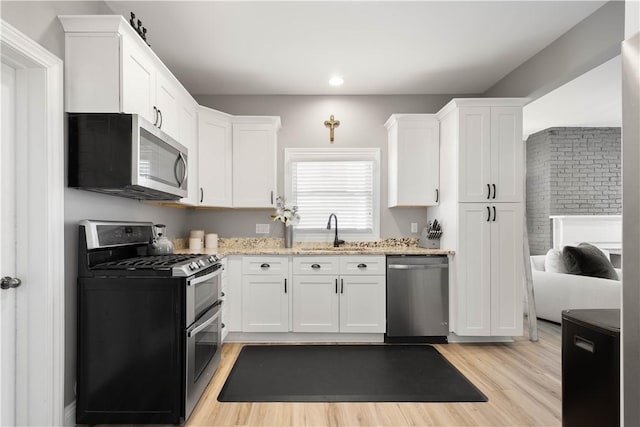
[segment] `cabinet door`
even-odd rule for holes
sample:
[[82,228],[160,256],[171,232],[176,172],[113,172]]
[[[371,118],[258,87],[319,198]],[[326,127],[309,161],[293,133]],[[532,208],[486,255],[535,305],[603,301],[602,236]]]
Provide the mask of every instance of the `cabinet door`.
[[458,219],[459,223],[458,240],[458,248],[455,255],[457,268],[456,288],[454,293],[457,301],[455,327],[453,332],[462,336],[490,336],[491,328],[491,226],[492,211],[489,204],[471,203],[460,203],[458,207]]
[[390,190],[390,194],[395,194],[395,197],[390,197],[390,206],[432,206],[437,205],[437,194],[439,183],[439,125],[436,119],[429,118],[418,120],[406,120],[399,121],[397,129],[398,134],[395,149],[396,163],[392,169],[397,176],[393,180],[395,188]]
[[121,89],[122,111],[126,113],[134,113],[139,114],[152,123],[156,123],[157,116],[154,110],[155,102],[156,83],[155,80],[156,70],[152,60],[149,56],[137,48],[131,39],[122,36],[122,82]]
[[386,283],[385,276],[379,275],[374,276],[344,276],[340,278],[340,332],[363,333],[384,333],[386,330],[386,309],[385,305],[386,291],[385,287]]
[[170,79],[166,78],[162,72],[156,73],[156,106],[159,111],[158,127],[164,132],[177,139],[182,143],[179,139],[179,126],[180,114],[179,97],[180,89]]
[[[523,184],[524,166],[522,132],[522,107],[491,107],[491,166],[492,202],[523,202]],[[495,184],[495,195],[493,190]]]
[[289,321],[289,290],[285,275],[243,275],[242,284],[242,304],[243,332],[287,332]]
[[293,293],[295,296],[293,299],[293,332],[339,332],[339,326],[338,320],[339,316],[338,280],[337,276],[325,275],[295,275],[293,279]]
[[198,137],[198,161],[199,201],[201,206],[224,207],[232,207],[232,127],[229,119],[212,110],[200,107],[198,113],[199,132]]
[[197,206],[199,199],[198,172],[198,146],[197,135],[198,131],[197,120],[197,105],[194,100],[190,99],[184,99],[180,106],[180,111],[179,136],[178,141],[189,149],[187,159],[188,164],[187,189],[188,190],[187,197],[181,199],[180,203],[192,206]]
[[491,233],[491,336],[517,336],[523,334],[523,303],[522,298],[523,276],[523,220],[522,203],[497,203],[492,206],[492,211],[495,207],[495,216],[492,212]]
[[491,182],[491,124],[489,107],[465,107],[459,109],[459,161],[458,196],[460,202],[484,202],[489,203],[489,190]]
[[244,208],[268,208],[274,206],[276,194],[276,159],[277,141],[274,126],[266,124],[233,124],[233,206]]

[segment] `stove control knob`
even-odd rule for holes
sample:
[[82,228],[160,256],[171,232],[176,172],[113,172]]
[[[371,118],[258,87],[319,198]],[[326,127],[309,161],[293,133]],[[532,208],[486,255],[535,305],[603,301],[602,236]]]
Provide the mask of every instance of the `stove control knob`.
[[199,266],[204,267],[205,267],[206,263],[205,264],[204,260],[201,259],[199,260],[198,261]]
[[216,257],[214,256],[210,256],[209,255],[208,260],[210,263],[214,263],[216,261]]
[[199,267],[197,263],[195,262],[193,262],[189,264],[190,271],[191,270],[197,270]]

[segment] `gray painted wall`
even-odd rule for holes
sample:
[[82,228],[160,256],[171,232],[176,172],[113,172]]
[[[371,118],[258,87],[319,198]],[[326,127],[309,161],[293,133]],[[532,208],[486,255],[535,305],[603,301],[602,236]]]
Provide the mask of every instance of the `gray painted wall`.
[[527,224],[529,232],[530,250],[532,254],[545,254],[552,245],[552,238],[549,215],[620,215],[622,210],[621,188],[621,128],[551,128],[531,135],[526,142],[527,158]]
[[537,54],[522,64],[485,92],[483,96],[502,97],[522,96],[535,99],[557,88],[601,64],[620,54],[620,44],[624,37],[624,2],[618,1],[610,1],[591,15],[575,26]]
[[[387,132],[383,125],[392,113],[435,113],[451,99],[453,95],[427,95],[413,96],[403,95],[398,96],[195,96],[200,104],[235,115],[275,115],[281,117],[282,127],[278,135],[278,194],[284,194],[283,161],[285,147],[379,147],[381,151],[381,211],[381,238],[418,236],[411,233],[410,223],[417,222],[419,231],[426,224],[427,208],[387,208]],[[198,210],[189,214],[189,222],[193,227],[217,232],[221,237],[234,236],[255,236],[255,223],[271,223],[270,215],[272,210],[243,211],[229,210]],[[342,124],[335,130],[335,141],[333,145],[329,143],[329,130],[322,124],[332,113]],[[282,236],[283,228],[274,223],[270,228],[272,236]]]
[[[65,390],[64,402],[66,406],[75,399],[76,331],[76,289],[77,267],[78,221],[82,219],[121,220],[141,220],[165,223],[168,227],[168,237],[184,236],[188,229],[186,210],[157,206],[122,198],[65,188],[65,222],[64,226],[65,244]],[[19,2],[2,1],[1,18],[42,45],[58,57],[64,59],[64,34],[57,15],[64,14],[112,14],[111,10],[101,1],[36,2],[24,1]]]

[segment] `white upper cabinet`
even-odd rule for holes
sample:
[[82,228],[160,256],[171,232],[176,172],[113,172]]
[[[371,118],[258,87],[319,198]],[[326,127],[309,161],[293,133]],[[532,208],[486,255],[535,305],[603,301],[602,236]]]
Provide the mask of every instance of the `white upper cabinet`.
[[178,127],[179,133],[179,141],[188,148],[188,155],[187,160],[188,164],[187,175],[188,186],[187,191],[187,197],[181,199],[179,203],[191,206],[195,206],[199,203],[198,166],[198,135],[197,104],[190,98],[185,98],[180,102],[179,121]]
[[522,107],[464,106],[459,109],[459,178],[458,197],[460,202],[521,202],[523,198],[523,152],[522,129]]
[[233,206],[240,208],[269,208],[275,205],[277,185],[277,133],[280,127],[280,117],[246,117],[234,117],[233,131]]
[[201,206],[226,207],[233,207],[232,190],[232,157],[233,153],[232,144],[232,117],[222,112],[199,106],[198,111],[198,123],[199,129],[198,138],[199,190],[198,201]]
[[388,207],[415,206],[436,206],[439,200],[439,123],[435,114],[393,114],[384,125],[388,131]]
[[184,97],[193,99],[172,74],[123,17],[119,15],[68,15],[59,17],[65,31],[65,63],[66,111],[71,112],[115,112],[139,114],[180,142],[180,100]]

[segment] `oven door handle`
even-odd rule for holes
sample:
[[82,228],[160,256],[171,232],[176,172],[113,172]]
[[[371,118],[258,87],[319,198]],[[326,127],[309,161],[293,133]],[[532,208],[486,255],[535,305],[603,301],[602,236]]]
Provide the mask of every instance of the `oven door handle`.
[[203,323],[199,325],[194,327],[195,328],[187,332],[187,337],[190,338],[203,330],[208,327],[220,317],[221,311],[219,307],[222,303],[221,303],[213,307],[218,307],[216,313],[210,318]]
[[187,285],[189,286],[193,286],[211,279],[216,276],[222,273],[222,268],[219,267],[216,271],[213,272],[203,276],[196,277],[190,280],[188,280]]

